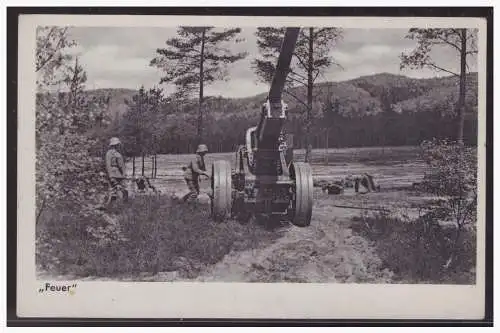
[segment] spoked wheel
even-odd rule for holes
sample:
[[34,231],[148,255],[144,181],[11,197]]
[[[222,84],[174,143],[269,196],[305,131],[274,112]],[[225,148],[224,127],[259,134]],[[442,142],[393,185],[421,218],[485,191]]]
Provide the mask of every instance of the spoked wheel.
[[290,216],[292,224],[301,227],[305,227],[310,225],[312,213],[313,201],[313,185],[312,170],[309,164],[301,162],[296,162],[291,164],[290,169],[290,176],[294,181],[292,203],[292,210]]
[[212,167],[212,174],[211,185],[212,189],[211,202],[211,216],[216,221],[222,221],[231,214],[231,205],[232,201],[231,194],[232,190],[231,171],[231,167],[229,161],[215,161]]

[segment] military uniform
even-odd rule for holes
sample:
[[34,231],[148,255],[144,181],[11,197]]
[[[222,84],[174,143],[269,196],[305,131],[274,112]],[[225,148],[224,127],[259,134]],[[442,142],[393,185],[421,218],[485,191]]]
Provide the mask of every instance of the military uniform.
[[183,198],[184,202],[190,199],[196,199],[200,193],[199,176],[202,175],[208,175],[206,168],[204,157],[200,153],[204,154],[207,150],[206,146],[200,145],[197,150],[197,154],[190,162],[186,167],[183,167],[184,173],[184,178],[186,182],[189,192]]
[[366,173],[360,177],[356,177],[354,186],[355,188],[355,192],[358,193],[359,191],[359,187],[360,183],[368,192],[380,191],[380,187],[379,186],[375,186],[375,184],[373,180],[373,176],[370,175]]
[[109,201],[115,200],[118,196],[118,192],[122,192],[124,199],[128,199],[128,192],[124,183],[125,177],[125,165],[123,157],[118,150],[114,147],[120,144],[119,139],[113,138],[110,144],[111,148],[107,151],[105,159],[106,161],[106,169],[110,186],[110,196]]

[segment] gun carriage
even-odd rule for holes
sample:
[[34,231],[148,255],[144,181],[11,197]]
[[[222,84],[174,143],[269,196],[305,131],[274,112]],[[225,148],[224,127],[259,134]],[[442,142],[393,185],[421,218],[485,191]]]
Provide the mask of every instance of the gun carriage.
[[288,138],[284,133],[284,127],[287,115],[286,106],[282,99],[282,95],[300,28],[287,28],[282,45],[276,68],[266,102],[262,107],[260,120],[257,126],[249,128],[246,133],[246,144],[239,147],[236,153],[236,163],[233,171],[229,161],[221,160],[215,162],[212,167],[212,175],[211,184],[212,188],[211,207],[212,218],[218,222],[230,217],[241,219],[246,219],[252,215],[257,215],[285,219],[297,226],[304,227],[310,225],[313,202],[313,186],[312,171],[310,165],[306,163],[293,161],[293,147],[287,145]]

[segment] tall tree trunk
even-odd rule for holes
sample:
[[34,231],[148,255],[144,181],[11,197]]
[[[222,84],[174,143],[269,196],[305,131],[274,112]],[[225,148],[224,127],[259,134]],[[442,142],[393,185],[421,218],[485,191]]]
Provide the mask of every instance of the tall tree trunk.
[[466,66],[467,44],[467,29],[461,29],[461,41],[460,64],[460,73],[459,96],[457,106],[459,114],[458,115],[458,127],[457,140],[459,144],[463,144],[464,125],[465,119],[465,100],[466,78]]
[[325,133],[325,164],[328,165],[329,163],[329,159],[328,155],[329,149],[329,127],[327,127]]
[[202,34],[201,50],[200,59],[200,63],[199,68],[200,72],[200,76],[199,99],[199,111],[198,118],[197,139],[199,145],[202,141],[203,137],[202,132],[203,124],[202,126],[203,118],[203,95],[204,73],[204,59],[205,37],[206,31],[207,30],[203,29]]
[[305,139],[306,147],[305,162],[309,162],[311,152],[309,148],[310,144],[310,131],[312,114],[313,86],[313,81],[314,59],[314,47],[313,38],[314,28],[309,28],[309,38],[308,63],[307,76],[308,80],[307,87],[307,103],[306,126],[306,134]]

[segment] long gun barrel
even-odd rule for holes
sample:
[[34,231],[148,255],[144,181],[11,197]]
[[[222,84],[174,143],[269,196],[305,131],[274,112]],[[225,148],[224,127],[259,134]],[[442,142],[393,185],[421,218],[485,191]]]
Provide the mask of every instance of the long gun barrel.
[[286,81],[294,51],[296,42],[301,28],[287,28],[285,34],[282,44],[276,68],[271,85],[266,103],[263,107],[261,118],[256,130],[257,147],[262,148],[272,149],[278,144],[278,138],[280,134],[286,118],[286,107],[282,101],[282,95]]
[[281,99],[283,90],[286,82],[286,78],[290,69],[291,60],[293,55],[300,28],[287,28],[285,34],[281,47],[281,49],[276,68],[271,85],[269,93],[268,98],[271,103],[281,103]]

